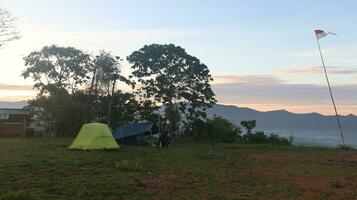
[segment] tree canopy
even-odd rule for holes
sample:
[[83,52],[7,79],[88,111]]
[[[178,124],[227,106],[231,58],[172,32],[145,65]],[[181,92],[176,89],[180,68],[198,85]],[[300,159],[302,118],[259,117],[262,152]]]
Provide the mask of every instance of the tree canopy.
[[192,118],[205,117],[205,113],[201,111],[209,107],[216,102],[210,83],[213,79],[209,71],[208,67],[197,58],[188,54],[182,47],[171,44],[167,44],[163,45],[159,44],[153,44],[151,45],[146,45],[142,48],[132,53],[127,59],[132,65],[131,67],[133,71],[132,74],[137,79],[140,84],[137,92],[141,99],[153,101],[157,104],[166,106],[166,109],[172,109],[174,104],[178,104],[180,111],[186,115],[186,119],[189,120]]
[[90,56],[82,51],[71,47],[60,47],[55,45],[43,47],[40,51],[35,51],[31,52],[28,56],[24,57],[25,65],[29,67],[21,74],[25,79],[31,77],[35,82],[34,87],[41,90],[41,92],[45,92],[52,87],[59,88],[71,89],[73,91],[85,83],[89,77],[87,75],[88,69],[88,65],[90,61]]

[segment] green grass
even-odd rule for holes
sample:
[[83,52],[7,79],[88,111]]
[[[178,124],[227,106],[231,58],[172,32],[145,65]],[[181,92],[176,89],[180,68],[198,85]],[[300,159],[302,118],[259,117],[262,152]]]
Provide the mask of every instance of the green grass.
[[292,147],[283,146],[226,144],[210,145],[180,144],[169,150],[140,146],[122,146],[119,151],[73,151],[65,149],[71,142],[67,139],[10,139],[0,138],[0,200],[9,199],[25,200],[32,199],[201,199],[357,199],[357,152],[353,150],[346,150],[322,148]]

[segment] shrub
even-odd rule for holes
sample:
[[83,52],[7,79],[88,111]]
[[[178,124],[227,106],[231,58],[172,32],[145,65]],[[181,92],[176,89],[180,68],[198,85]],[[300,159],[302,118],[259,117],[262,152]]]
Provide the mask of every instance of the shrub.
[[267,141],[267,135],[265,135],[263,131],[258,131],[254,133],[248,133],[243,136],[243,139],[245,143],[255,143],[259,144],[262,143],[266,143]]
[[288,137],[290,138],[283,137],[276,134],[273,134],[267,135],[263,132],[265,131],[256,131],[256,132],[248,134],[246,134],[239,138],[241,143],[252,144],[265,144],[284,145],[292,145],[293,143],[293,137]]
[[343,145],[341,144],[336,146],[338,147],[336,148],[343,150],[353,150],[353,147],[347,145]]
[[208,119],[205,121],[200,120],[196,120],[192,125],[192,127],[191,131],[194,141],[199,142],[204,142],[217,143],[221,142],[226,143],[231,143],[236,141],[239,136],[241,132],[240,128],[236,126],[232,123],[225,119],[221,117],[214,116],[212,119]]
[[276,134],[270,134],[268,137],[268,142],[269,144],[286,145],[291,145],[293,144],[293,140],[294,140],[293,136],[288,137],[288,138],[280,136]]

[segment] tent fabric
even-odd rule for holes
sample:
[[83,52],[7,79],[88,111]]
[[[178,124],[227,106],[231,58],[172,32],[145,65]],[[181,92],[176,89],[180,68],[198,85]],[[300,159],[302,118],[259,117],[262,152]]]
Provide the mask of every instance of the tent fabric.
[[141,122],[143,123],[125,124],[115,129],[113,133],[114,138],[117,140],[130,137],[135,136],[142,134],[144,135],[148,135],[152,132],[157,132],[158,127],[153,123],[149,122]]
[[106,124],[98,123],[87,123],[89,124],[84,124],[81,129],[77,136],[69,147],[69,149],[89,150],[102,149],[119,149],[119,145],[118,145],[113,137],[109,128]]

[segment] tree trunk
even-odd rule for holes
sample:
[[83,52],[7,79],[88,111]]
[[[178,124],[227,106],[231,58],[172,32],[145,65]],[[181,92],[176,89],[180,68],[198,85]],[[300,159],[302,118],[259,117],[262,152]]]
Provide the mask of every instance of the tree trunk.
[[113,80],[113,82],[112,89],[110,93],[108,93],[108,104],[107,119],[107,123],[110,128],[111,111],[112,110],[113,98],[114,93],[116,84],[116,80]]
[[92,109],[92,117],[91,115],[92,121],[96,121],[97,119],[96,113],[97,115],[96,107],[98,92],[98,81],[100,80],[96,79],[95,82],[94,89],[94,93]]
[[94,100],[93,93],[94,85],[96,82],[97,71],[97,67],[95,66],[93,71],[93,75],[90,86],[88,93],[89,108],[88,111],[87,120],[92,121],[94,118]]

